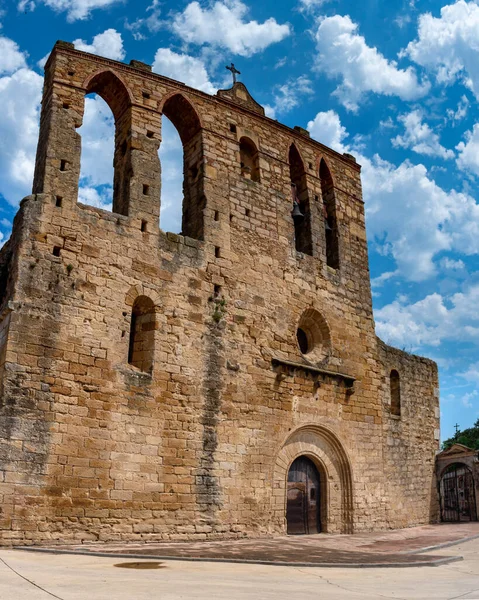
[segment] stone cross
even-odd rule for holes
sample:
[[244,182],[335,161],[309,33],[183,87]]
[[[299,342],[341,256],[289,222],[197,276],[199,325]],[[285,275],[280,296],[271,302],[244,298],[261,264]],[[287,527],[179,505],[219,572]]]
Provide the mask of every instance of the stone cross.
[[236,66],[232,63],[231,62],[231,66],[226,66],[226,69],[230,71],[231,71],[233,78],[233,84],[237,83],[236,82],[236,75],[238,74],[242,74],[234,67]]

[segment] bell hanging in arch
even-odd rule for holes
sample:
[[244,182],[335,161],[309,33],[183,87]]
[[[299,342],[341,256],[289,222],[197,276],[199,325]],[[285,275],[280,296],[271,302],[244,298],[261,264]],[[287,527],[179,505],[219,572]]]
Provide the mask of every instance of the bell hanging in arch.
[[331,226],[329,224],[328,219],[325,219],[325,230],[327,231],[331,231],[333,230]]
[[304,218],[304,214],[301,211],[300,206],[298,202],[294,202],[293,209],[291,213],[293,220],[300,220]]

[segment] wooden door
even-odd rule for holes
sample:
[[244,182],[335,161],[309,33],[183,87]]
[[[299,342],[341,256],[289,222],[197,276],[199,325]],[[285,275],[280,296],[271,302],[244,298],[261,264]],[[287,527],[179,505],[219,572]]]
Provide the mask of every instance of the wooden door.
[[319,533],[320,529],[320,479],[319,474],[313,462],[306,457],[302,456],[296,459],[292,464],[289,470],[287,488],[287,506],[286,510],[287,528],[287,533],[293,535]]

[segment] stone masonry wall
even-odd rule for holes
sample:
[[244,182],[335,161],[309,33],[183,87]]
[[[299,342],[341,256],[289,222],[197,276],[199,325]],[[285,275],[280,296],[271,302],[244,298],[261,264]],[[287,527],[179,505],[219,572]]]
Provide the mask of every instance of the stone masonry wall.
[[[435,365],[430,361],[394,352],[376,339],[373,323],[360,169],[354,161],[266,117],[241,83],[213,97],[152,73],[142,64],[125,65],[77,51],[59,42],[47,63],[34,191],[20,206],[22,241],[15,249],[16,273],[4,362],[0,423],[0,537],[2,544],[64,541],[205,538],[283,533],[285,529],[285,489],[288,467],[297,455],[306,454],[316,463],[321,477],[321,518],[323,530],[332,532],[361,531],[426,523],[436,518],[431,482],[438,424]],[[116,119],[114,213],[77,203],[81,140],[75,129],[81,125],[84,94],[96,90],[109,104]],[[159,227],[161,112],[176,124],[185,148],[185,194],[183,228],[190,237],[163,232]],[[295,251],[289,159],[292,143],[303,160],[309,205],[312,256]],[[132,308],[141,296],[153,301],[155,315],[145,320],[154,331],[153,369],[143,372],[128,362]],[[323,159],[333,180],[339,243],[340,269],[328,268],[319,169]],[[404,381],[404,411],[397,423],[388,416],[386,374],[393,363]],[[245,136],[257,147],[260,181],[249,180],[239,162],[239,140]],[[298,324],[307,328],[312,351],[301,354],[296,337]]]

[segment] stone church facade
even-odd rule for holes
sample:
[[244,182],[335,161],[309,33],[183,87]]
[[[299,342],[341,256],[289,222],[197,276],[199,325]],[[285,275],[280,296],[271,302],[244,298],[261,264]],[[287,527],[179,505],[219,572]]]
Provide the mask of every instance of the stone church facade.
[[[391,348],[375,337],[360,172],[353,156],[340,154],[315,141],[301,128],[291,129],[268,118],[241,82],[212,96],[151,72],[150,66],[134,61],[127,65],[75,50],[71,44],[58,42],[47,62],[33,193],[21,202],[11,237],[0,252],[0,539],[3,544],[107,540],[207,539],[320,531],[355,532],[412,526],[438,519],[434,458],[438,447],[439,409],[437,369],[434,362]],[[76,130],[82,123],[85,94],[97,92],[111,107],[116,125],[112,213],[78,203],[81,139]],[[182,235],[165,233],[159,225],[161,170],[158,154],[162,113],[177,127],[184,148],[184,191]]]

